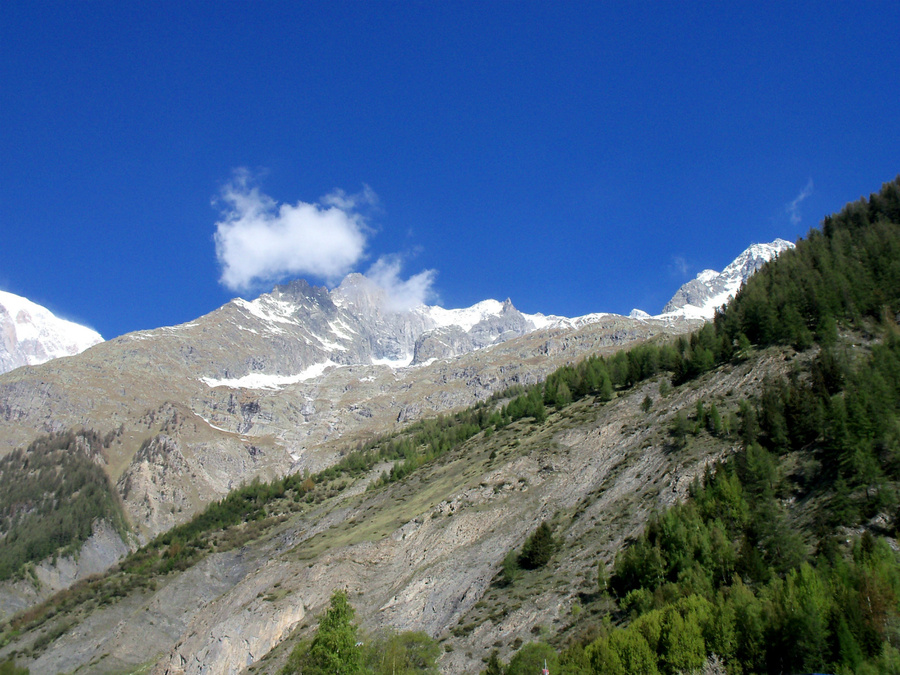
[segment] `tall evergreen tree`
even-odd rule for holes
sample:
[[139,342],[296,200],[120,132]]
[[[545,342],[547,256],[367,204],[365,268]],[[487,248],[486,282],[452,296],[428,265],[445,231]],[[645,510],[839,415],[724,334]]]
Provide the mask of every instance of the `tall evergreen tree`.
[[522,552],[519,557],[519,564],[526,569],[537,569],[547,564],[552,556],[556,549],[556,543],[553,538],[549,525],[544,521],[528,539],[523,547]]
[[357,628],[353,621],[355,613],[344,590],[335,590],[331,597],[329,607],[320,620],[317,633],[311,644],[301,643],[293,651],[283,671],[281,675],[357,675],[364,672],[361,653],[357,644]]

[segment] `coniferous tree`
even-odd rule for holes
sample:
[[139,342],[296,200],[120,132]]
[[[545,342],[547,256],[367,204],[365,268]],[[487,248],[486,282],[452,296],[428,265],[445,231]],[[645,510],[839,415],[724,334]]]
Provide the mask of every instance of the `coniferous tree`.
[[673,438],[676,447],[681,448],[685,446],[688,429],[688,421],[683,411],[679,411],[673,419],[670,428],[670,433]]
[[486,663],[486,668],[481,673],[481,675],[504,675],[505,670],[503,665],[499,658],[498,652],[495,648],[491,653]]
[[538,642],[532,642],[521,648],[511,660],[506,670],[506,675],[530,675],[541,672],[545,666],[552,673],[559,672],[559,658],[555,649],[546,643]]
[[357,628],[353,621],[355,613],[348,600],[346,591],[336,589],[332,594],[329,607],[320,620],[316,635],[310,644],[302,643],[295,648],[281,675],[356,675],[364,672],[361,653],[357,644]]
[[552,535],[551,529],[547,523],[543,522],[529,538],[525,543],[519,558],[519,563],[523,568],[532,570],[540,568],[547,564],[552,556],[556,549],[556,543]]
[[707,427],[710,432],[717,436],[721,436],[724,430],[722,418],[715,403],[711,403],[707,418]]

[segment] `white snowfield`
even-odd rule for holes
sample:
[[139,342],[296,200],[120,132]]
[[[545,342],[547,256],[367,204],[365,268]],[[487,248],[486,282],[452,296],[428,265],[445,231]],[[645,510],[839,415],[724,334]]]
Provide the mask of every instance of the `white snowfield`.
[[408,367],[411,365],[414,355],[410,354],[398,359],[380,358],[382,359],[374,358],[372,360],[372,365],[377,365],[386,366],[394,370]]
[[0,373],[25,365],[37,365],[55,358],[75,355],[94,345],[104,341],[99,333],[82,325],[56,317],[50,310],[23,297],[0,290]]
[[[467,332],[483,320],[502,315],[504,304],[494,299],[487,299],[467,308],[457,309],[445,309],[438,306],[421,306],[418,311],[428,316],[436,323],[436,327],[449,327],[456,326]],[[596,322],[610,315],[609,313],[594,313],[579,317],[571,318],[554,315],[534,314],[521,313],[524,319],[531,324],[534,330],[540,330],[546,328],[575,328]]]
[[467,308],[457,309],[445,309],[438,306],[432,306],[422,305],[415,310],[431,318],[435,323],[435,327],[442,328],[456,326],[467,332],[484,319],[500,315],[504,306],[498,300],[488,299]]
[[326,360],[325,362],[314,364],[297,374],[289,376],[258,373],[252,373],[239,378],[218,379],[210,378],[201,378],[202,382],[211,388],[222,386],[238,389],[245,389],[276,390],[286,386],[310,380],[320,376],[328,369],[337,365],[332,360]]

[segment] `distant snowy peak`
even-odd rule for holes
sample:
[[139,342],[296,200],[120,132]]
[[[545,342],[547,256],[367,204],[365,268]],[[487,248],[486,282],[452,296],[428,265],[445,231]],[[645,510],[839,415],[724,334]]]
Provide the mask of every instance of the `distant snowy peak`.
[[58,318],[46,308],[17,295],[0,290],[0,374],[25,365],[37,365],[59,357],[75,355],[104,340],[98,333],[84,326]]
[[769,244],[753,244],[724,269],[721,276],[730,279],[740,279],[741,283],[747,280],[751,275],[757,271],[767,262],[778,256],[783,251],[794,248],[794,243],[779,238]]
[[733,298],[744,283],[767,262],[778,256],[783,251],[794,248],[794,244],[781,238],[766,244],[753,244],[742,253],[720,273],[713,270],[704,270],[694,279],[683,285],[664,308],[661,317],[677,316],[707,319],[713,318],[716,310]]
[[512,304],[510,298],[502,303],[496,300],[489,299],[478,303],[468,308],[450,310],[435,306],[426,307],[428,316],[435,320],[439,327],[445,327],[456,326],[467,332],[471,331],[476,325],[492,318],[500,318],[504,316],[521,316],[525,323],[525,332],[550,328],[579,328],[598,321],[610,315],[607,313],[594,313],[572,318],[555,315],[547,315],[540,313],[529,314],[519,312]]
[[[252,300],[238,298],[198,321],[228,332],[241,348],[235,348],[227,362],[205,372],[200,379],[210,386],[252,387],[257,388],[286,386],[316,377],[327,369],[362,365],[386,366],[395,369],[417,366],[481,349],[545,328],[572,328],[597,320],[594,315],[576,319],[538,314],[522,314],[509,299],[502,301],[490,299],[459,309],[447,309],[436,305],[412,304],[410,298],[395,295],[362,274],[350,274],[335,288],[315,287],[300,279],[278,287]],[[277,353],[267,357],[263,354],[276,349]]]

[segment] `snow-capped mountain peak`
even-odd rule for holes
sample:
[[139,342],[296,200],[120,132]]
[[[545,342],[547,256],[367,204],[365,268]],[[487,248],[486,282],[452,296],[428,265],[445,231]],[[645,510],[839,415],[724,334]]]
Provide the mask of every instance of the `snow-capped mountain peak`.
[[704,319],[714,318],[715,311],[730,300],[747,280],[767,262],[787,250],[794,248],[794,244],[781,238],[769,243],[753,244],[744,251],[720,273],[709,269],[700,272],[696,278],[683,285],[664,308],[661,317],[680,317]]
[[749,247],[722,271],[721,276],[731,279],[741,279],[741,284],[767,262],[786,250],[794,248],[794,243],[779,238],[768,244],[754,244]]
[[84,326],[56,317],[50,310],[23,297],[0,290],[0,373],[26,365],[37,365],[58,357],[75,355],[104,340],[98,333]]

